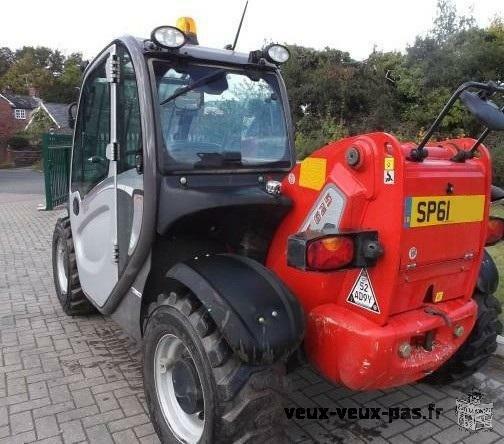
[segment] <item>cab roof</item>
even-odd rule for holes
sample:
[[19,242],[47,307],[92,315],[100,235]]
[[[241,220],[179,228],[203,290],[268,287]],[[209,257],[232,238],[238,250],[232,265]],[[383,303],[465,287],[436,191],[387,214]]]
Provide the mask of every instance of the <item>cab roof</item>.
[[[183,57],[187,57],[196,60],[202,60],[227,64],[246,65],[250,65],[249,54],[226,49],[219,49],[195,45],[188,43],[176,50],[161,49],[156,47],[152,48],[147,46],[151,40],[136,38],[136,42],[144,54],[164,56],[169,55],[177,55]],[[277,66],[265,60],[263,64],[259,65],[263,68],[265,67],[277,70]],[[126,36],[120,39],[122,42],[131,41],[131,37]]]

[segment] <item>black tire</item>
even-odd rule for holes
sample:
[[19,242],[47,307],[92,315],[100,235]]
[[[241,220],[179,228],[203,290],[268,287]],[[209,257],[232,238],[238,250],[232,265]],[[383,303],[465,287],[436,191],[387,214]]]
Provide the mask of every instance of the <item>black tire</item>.
[[[84,294],[81,288],[78,273],[72,236],[70,221],[68,217],[57,219],[53,235],[52,246],[52,260],[54,284],[58,298],[65,313],[72,316],[77,315],[88,315],[96,312],[95,308],[89,301]],[[61,244],[63,251],[63,265],[66,270],[67,285],[62,289],[58,275],[58,249]]]
[[481,368],[487,362],[490,357],[497,349],[497,335],[502,334],[503,326],[499,319],[499,315],[502,311],[501,304],[494,295],[487,295],[477,292],[474,297],[474,299],[478,306],[478,316],[474,327],[467,340],[455,354],[443,365],[437,370],[425,378],[424,381],[433,384],[446,384],[469,376]]
[[157,395],[154,370],[156,349],[163,336],[171,334],[181,339],[190,354],[200,380],[204,402],[204,423],[202,435],[197,444],[222,443],[279,443],[286,442],[284,422],[283,399],[285,379],[285,369],[282,364],[268,367],[254,367],[243,364],[234,355],[206,311],[193,294],[189,292],[182,296],[173,293],[160,295],[157,302],[151,304],[144,337],[145,350],[144,359],[144,388],[151,419],[162,443],[181,443],[166,421]]

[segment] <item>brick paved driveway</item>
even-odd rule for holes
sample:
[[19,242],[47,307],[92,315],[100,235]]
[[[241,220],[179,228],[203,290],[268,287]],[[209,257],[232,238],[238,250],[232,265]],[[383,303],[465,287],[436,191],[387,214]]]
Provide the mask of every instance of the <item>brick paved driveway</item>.
[[[0,444],[32,442],[43,443],[143,443],[158,442],[148,418],[144,401],[141,372],[141,353],[113,322],[98,315],[84,318],[66,317],[59,306],[53,289],[50,254],[50,241],[57,212],[36,212],[36,205],[42,201],[42,196],[5,194],[6,188],[0,189]],[[409,443],[414,442],[446,443],[463,441],[467,443],[504,442],[504,362],[496,358],[481,373],[462,382],[438,390],[422,383],[393,390],[357,393],[327,384],[308,368],[300,369],[291,376],[292,389],[289,394],[290,406],[335,408],[364,407],[421,407],[433,403],[444,410],[438,420],[397,420],[390,423],[384,419],[340,420],[337,416],[327,420],[290,420],[288,431],[291,441],[300,443],[379,442]],[[494,405],[493,430],[470,434],[456,425],[455,400],[473,388],[478,387]]]

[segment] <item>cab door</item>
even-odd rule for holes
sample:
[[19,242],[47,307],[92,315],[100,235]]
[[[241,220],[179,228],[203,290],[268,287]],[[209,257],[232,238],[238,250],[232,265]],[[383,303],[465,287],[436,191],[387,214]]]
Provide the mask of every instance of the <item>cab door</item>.
[[143,142],[139,95],[139,88],[134,65],[131,57],[125,46],[117,44],[118,69],[120,74],[117,86],[117,105],[116,116],[119,153],[117,165],[117,226],[119,266],[119,277],[120,279],[129,261],[135,250],[140,233],[143,216]]
[[116,112],[117,90],[117,64],[116,45],[113,45],[97,59],[86,73],[80,98],[73,145],[69,210],[77,265],[81,286],[86,295],[99,307],[104,305],[118,280],[117,204],[117,137]]

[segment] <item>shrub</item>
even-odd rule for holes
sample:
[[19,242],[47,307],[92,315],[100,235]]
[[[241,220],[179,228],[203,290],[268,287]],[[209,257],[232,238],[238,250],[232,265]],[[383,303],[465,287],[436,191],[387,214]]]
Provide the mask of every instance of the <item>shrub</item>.
[[11,137],[7,140],[7,143],[10,147],[11,148],[15,150],[20,150],[22,149],[30,146],[30,142],[29,138],[23,135],[19,134],[18,134]]
[[504,134],[494,134],[486,141],[485,145],[490,149],[491,153],[493,172],[492,183],[497,186],[504,187]]
[[322,116],[307,114],[298,121],[296,128],[296,137],[295,141],[297,156],[300,161],[309,155],[315,150],[324,146],[330,142],[346,137],[348,133],[345,127],[334,118],[327,114]]
[[493,172],[493,183],[500,187],[504,187],[504,144],[498,149],[494,150],[492,154]]

